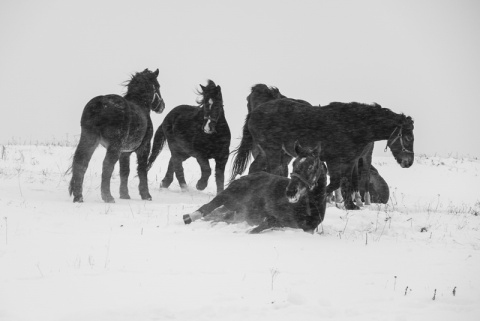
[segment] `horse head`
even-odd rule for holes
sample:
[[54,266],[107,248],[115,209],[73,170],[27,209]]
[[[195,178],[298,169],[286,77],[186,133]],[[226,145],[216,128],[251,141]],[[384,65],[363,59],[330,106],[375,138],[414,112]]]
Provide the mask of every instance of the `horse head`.
[[326,175],[326,168],[324,164],[320,159],[320,154],[321,150],[320,145],[313,150],[301,147],[297,140],[295,143],[295,148],[296,157],[293,163],[293,170],[291,174],[291,179],[286,189],[286,195],[290,203],[296,203],[310,191],[311,191],[316,187],[317,183],[321,177]]
[[164,101],[161,96],[160,91],[160,86],[158,82],[157,78],[159,74],[159,69],[153,72],[147,69],[142,72],[136,73],[126,85],[127,89],[127,96],[137,100],[147,107],[151,110],[157,113],[161,113],[164,111],[165,105]]
[[212,134],[216,132],[216,126],[218,121],[220,117],[223,113],[223,100],[222,96],[221,87],[216,85],[212,80],[208,80],[207,86],[200,85],[202,92],[198,93],[203,96],[199,102],[202,107],[203,113],[203,122],[202,126],[203,130],[206,134]]
[[152,75],[150,75],[150,79],[152,83],[152,91],[153,91],[151,95],[152,96],[151,105],[151,110],[157,113],[161,113],[163,112],[165,108],[165,104],[160,92],[160,86],[158,82],[157,78],[159,74],[159,70],[158,69],[154,72],[149,72],[147,68],[144,72],[148,72]]
[[256,108],[260,105],[266,102],[277,99],[286,98],[285,96],[281,94],[278,88],[274,87],[269,87],[264,84],[255,84],[251,89],[251,93],[247,97],[247,104],[248,112],[250,112]]
[[409,168],[413,164],[414,158],[414,136],[413,132],[414,126],[414,122],[412,118],[408,116],[402,115],[402,120],[400,124],[396,126],[394,130],[387,141],[387,147],[390,147],[392,154],[396,160],[399,165],[403,168]]

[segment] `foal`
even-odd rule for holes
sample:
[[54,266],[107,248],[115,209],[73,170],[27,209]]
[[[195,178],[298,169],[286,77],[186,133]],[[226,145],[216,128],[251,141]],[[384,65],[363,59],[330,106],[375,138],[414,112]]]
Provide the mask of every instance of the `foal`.
[[293,163],[293,171],[290,179],[264,172],[259,172],[242,177],[232,182],[223,192],[219,194],[211,201],[201,207],[193,213],[184,215],[184,223],[188,224],[195,220],[208,215],[223,206],[231,214],[235,212],[245,215],[245,220],[252,225],[259,225],[249,232],[258,233],[266,229],[277,227],[283,227],[300,228],[308,232],[313,232],[324,219],[326,204],[326,167],[320,160],[320,146],[313,150],[302,148],[297,142],[294,149],[297,155]]

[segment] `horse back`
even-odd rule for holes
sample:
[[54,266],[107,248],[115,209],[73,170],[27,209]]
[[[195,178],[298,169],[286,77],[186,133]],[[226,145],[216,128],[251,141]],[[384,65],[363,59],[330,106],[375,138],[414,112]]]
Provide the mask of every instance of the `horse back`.
[[255,141],[268,149],[270,145],[275,146],[280,149],[282,145],[289,145],[299,139],[302,144],[307,146],[311,145],[304,140],[309,139],[315,142],[319,140],[318,134],[324,132],[317,129],[324,126],[322,118],[318,117],[321,112],[322,108],[309,106],[303,103],[290,99],[287,98],[283,99],[279,99],[267,102],[261,105],[250,113],[247,126]]

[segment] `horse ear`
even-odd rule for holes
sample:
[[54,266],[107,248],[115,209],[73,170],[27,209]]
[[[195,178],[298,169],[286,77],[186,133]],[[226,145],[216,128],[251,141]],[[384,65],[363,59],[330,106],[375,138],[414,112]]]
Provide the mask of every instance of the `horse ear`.
[[314,156],[319,157],[320,157],[321,151],[321,142],[319,142],[317,146],[316,146],[312,152]]
[[159,69],[157,67],[157,69],[154,73],[155,77],[158,77],[159,73]]
[[204,86],[200,84],[200,86],[202,90],[202,92],[204,92],[206,88],[205,86],[204,88]]
[[303,149],[299,142],[297,141],[299,140],[296,140],[294,146],[294,150],[297,155],[298,156],[302,154],[303,153]]

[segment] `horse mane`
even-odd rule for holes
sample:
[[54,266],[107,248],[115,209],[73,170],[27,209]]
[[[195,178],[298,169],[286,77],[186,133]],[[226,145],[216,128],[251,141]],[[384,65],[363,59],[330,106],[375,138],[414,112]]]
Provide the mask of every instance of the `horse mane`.
[[127,88],[127,90],[124,96],[126,98],[133,99],[131,98],[142,99],[144,95],[149,93],[146,90],[147,87],[143,84],[156,80],[156,77],[154,73],[147,69],[142,72],[138,72],[130,76],[130,80],[123,82],[122,85]]
[[251,87],[251,93],[255,92],[260,95],[261,95],[269,100],[271,100],[281,98],[287,98],[283,95],[282,95],[277,87],[270,86],[270,87],[264,84],[257,84]]
[[405,113],[398,114],[392,111],[391,109],[383,107],[377,103],[368,104],[355,102],[346,103],[338,102],[332,102],[328,105],[323,107],[329,107],[338,108],[342,107],[347,108],[356,108],[360,114],[361,114],[365,117],[374,117],[383,116],[387,117],[390,116],[394,116],[399,125],[403,126],[407,129],[413,130],[414,121],[411,117],[404,114]]
[[338,102],[331,102],[331,103],[323,107],[333,106],[332,107],[342,106],[346,106],[350,108],[372,108],[389,110],[388,108],[384,108],[380,105],[374,102],[375,103],[370,104],[355,102],[346,103]]
[[412,130],[414,129],[414,119],[410,116],[406,116],[406,115],[402,113],[401,115],[402,117],[402,125],[405,129]]
[[208,79],[207,82],[207,86],[204,86],[200,85],[201,89],[202,90],[197,90],[196,93],[199,97],[197,100],[197,105],[198,103],[199,107],[203,107],[204,106],[207,99],[211,98],[211,96],[221,95],[221,93],[220,86],[217,86],[212,80]]

